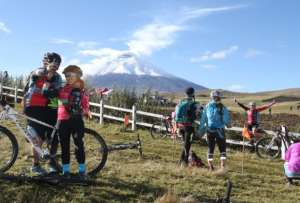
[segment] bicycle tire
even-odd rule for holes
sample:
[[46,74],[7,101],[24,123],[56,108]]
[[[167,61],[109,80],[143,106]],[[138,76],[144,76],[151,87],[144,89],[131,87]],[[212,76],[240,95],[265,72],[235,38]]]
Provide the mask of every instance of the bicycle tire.
[[[84,129],[84,134],[85,152],[86,162],[85,160],[86,168],[86,174],[90,176],[94,176],[102,170],[107,160],[108,153],[108,149],[105,141],[99,133],[91,129],[87,128]],[[61,161],[60,160],[61,156],[57,153],[55,163],[60,172],[62,171]],[[75,152],[71,150],[70,152],[70,156],[76,157]],[[93,154],[98,152],[98,153],[95,157],[88,154],[90,150]],[[96,145],[96,150],[94,150],[90,149],[91,145]],[[92,166],[88,164],[92,161],[90,160],[93,159],[93,166]],[[89,139],[93,140],[89,142],[86,141]],[[74,159],[73,162],[77,162]]]
[[166,129],[167,130],[167,126],[163,125],[165,124],[158,123],[154,123],[151,128],[150,131],[151,137],[154,139],[156,139],[160,137],[161,138],[165,138],[167,135],[167,131],[162,130],[164,129],[160,129],[164,126]]
[[[267,158],[272,159],[278,158],[280,156],[280,152],[281,146],[279,141],[277,140],[279,139],[274,139],[273,143],[271,143],[271,142],[273,138],[271,137],[265,137],[258,140],[258,141],[255,146],[255,151],[258,157],[265,159]],[[268,146],[269,145],[271,146]]]
[[[0,161],[0,173],[3,173],[11,168],[15,162],[18,155],[19,147],[18,148],[18,143],[14,134],[9,130],[6,127],[0,126],[0,146],[5,146],[5,150],[6,149],[10,146],[7,146],[7,143],[3,143],[6,136],[7,139],[8,137],[7,141],[10,142],[12,151],[11,150],[11,154],[8,154],[8,160],[4,160],[2,156],[4,156],[6,152],[1,150]],[[4,163],[4,165],[1,164]]]

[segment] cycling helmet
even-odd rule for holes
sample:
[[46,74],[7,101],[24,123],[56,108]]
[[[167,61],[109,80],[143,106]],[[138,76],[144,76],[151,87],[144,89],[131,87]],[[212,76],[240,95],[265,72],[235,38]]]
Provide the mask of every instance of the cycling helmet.
[[189,96],[194,96],[194,93],[195,91],[193,87],[188,87],[185,91],[185,93]]
[[256,106],[256,103],[254,102],[249,102],[249,106]]
[[54,63],[58,66],[60,65],[61,61],[61,56],[58,54],[54,52],[49,52],[45,53],[43,60],[44,65],[45,64]]
[[77,76],[81,77],[83,74],[81,69],[79,69],[81,68],[75,65],[70,65],[68,66],[64,69],[62,73],[64,74],[69,73],[75,73],[79,75]]
[[222,96],[220,91],[216,90],[215,90],[211,92],[210,95],[211,98],[215,98],[216,97],[221,98],[221,96]]

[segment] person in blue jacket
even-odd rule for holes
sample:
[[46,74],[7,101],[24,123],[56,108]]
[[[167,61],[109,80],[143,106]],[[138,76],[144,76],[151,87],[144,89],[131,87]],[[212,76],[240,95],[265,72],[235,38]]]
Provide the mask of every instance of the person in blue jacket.
[[219,148],[221,164],[221,169],[225,169],[226,153],[226,143],[225,130],[225,126],[229,128],[231,127],[230,120],[230,116],[227,108],[222,104],[221,99],[221,93],[216,90],[211,92],[210,96],[211,100],[206,106],[202,114],[200,122],[200,127],[199,129],[202,134],[207,133],[208,153],[208,167],[210,171],[214,170],[213,163],[213,159],[215,146],[216,142]]

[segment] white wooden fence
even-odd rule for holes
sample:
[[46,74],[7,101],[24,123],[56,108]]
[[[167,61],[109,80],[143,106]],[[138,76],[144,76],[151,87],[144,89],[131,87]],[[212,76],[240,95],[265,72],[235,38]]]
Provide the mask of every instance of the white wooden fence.
[[[129,109],[118,107],[107,105],[105,105],[103,100],[102,100],[98,103],[90,102],[90,106],[97,107],[99,108],[99,113],[93,112],[91,112],[94,117],[98,117],[99,119],[99,124],[103,124],[104,123],[104,119],[117,121],[124,122],[124,118],[122,117],[118,117],[104,114],[104,109],[107,109],[115,111],[120,111],[125,113],[130,114],[131,118],[129,121],[130,122],[132,131],[135,131],[137,128],[137,126],[152,127],[153,124],[149,123],[141,122],[138,121],[138,115],[146,116],[159,119],[163,119],[164,117],[163,115],[137,110],[137,108],[134,104],[131,109]],[[2,86],[0,83],[0,95],[5,95],[14,98],[15,103],[19,99],[23,99],[23,97],[18,95],[18,93],[23,93],[23,90],[16,87],[11,88],[13,87]],[[243,145],[243,142],[234,140],[227,139],[227,143],[235,145]],[[243,128],[239,127],[233,127],[227,130],[241,132],[243,131]],[[266,130],[267,133],[271,135],[275,134],[275,132]],[[294,135],[300,137],[300,133],[291,133]],[[246,145],[250,145],[247,142]],[[6,90],[6,92],[3,91]]]

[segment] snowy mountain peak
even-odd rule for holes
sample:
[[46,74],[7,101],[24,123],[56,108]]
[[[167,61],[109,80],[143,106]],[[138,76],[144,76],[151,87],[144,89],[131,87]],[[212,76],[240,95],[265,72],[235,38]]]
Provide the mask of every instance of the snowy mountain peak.
[[106,50],[107,54],[103,52],[88,64],[82,64],[82,66],[86,75],[95,75],[118,74],[122,74],[139,75],[160,76],[171,77],[171,75],[160,70],[155,67],[151,64],[144,61],[134,54],[129,52],[116,52],[112,53]]

